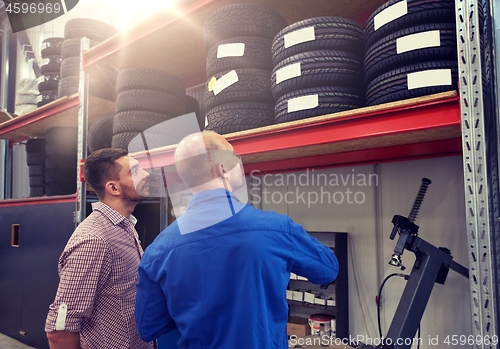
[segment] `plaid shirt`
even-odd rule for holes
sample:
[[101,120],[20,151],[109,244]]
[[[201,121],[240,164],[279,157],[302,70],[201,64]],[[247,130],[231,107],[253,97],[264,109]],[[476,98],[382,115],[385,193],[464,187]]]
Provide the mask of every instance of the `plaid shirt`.
[[104,203],[92,203],[93,211],[77,228],[69,240],[59,260],[59,271],[60,281],[54,303],[50,305],[45,327],[46,332],[61,330],[72,332],[80,332],[81,347],[87,349],[153,349],[153,343],[145,343],[138,336],[134,315],[134,311],[139,263],[143,253],[137,233],[134,228],[135,218],[127,219]]

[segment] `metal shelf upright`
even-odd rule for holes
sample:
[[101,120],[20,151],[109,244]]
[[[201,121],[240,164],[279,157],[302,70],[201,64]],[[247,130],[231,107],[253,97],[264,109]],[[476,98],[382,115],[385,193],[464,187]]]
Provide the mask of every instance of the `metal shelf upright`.
[[[496,273],[498,269],[498,255],[494,244],[499,241],[498,232],[498,179],[496,161],[491,155],[497,151],[489,148],[493,137],[488,132],[495,111],[488,107],[489,103],[486,97],[493,85],[485,83],[493,70],[489,69],[485,53],[490,51],[490,41],[483,37],[489,33],[481,30],[489,28],[480,21],[480,17],[488,24],[490,3],[486,0],[479,7],[478,0],[456,0],[456,14],[460,91],[460,106],[461,110],[466,216],[471,298],[472,332],[475,338],[490,339],[498,335],[498,281]],[[497,348],[497,345],[489,344],[475,342],[474,348]]]

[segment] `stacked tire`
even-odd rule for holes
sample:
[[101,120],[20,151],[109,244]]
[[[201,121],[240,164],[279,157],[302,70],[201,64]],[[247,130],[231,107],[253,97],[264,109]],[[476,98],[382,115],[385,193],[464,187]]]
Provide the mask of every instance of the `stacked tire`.
[[[89,39],[89,47],[91,48],[103,41],[116,34],[118,30],[111,26],[98,20],[83,18],[75,18],[67,21],[65,25],[64,34],[64,40],[61,50],[61,57],[62,61],[60,69],[60,81],[58,87],[58,97],[70,96],[78,92],[80,67],[81,38],[85,37]],[[99,78],[92,77],[89,83],[89,94],[108,100],[114,101],[116,97],[116,93],[114,88],[119,70],[115,67],[105,63],[100,63],[97,68],[101,73]]]
[[[457,89],[458,70],[455,21],[455,0],[390,0],[376,10],[367,21],[365,37],[365,53],[364,65],[366,89],[366,101],[369,106]],[[407,10],[401,11],[402,6]]]
[[274,101],[271,94],[271,82],[272,60],[271,50],[272,40],[277,33],[287,25],[285,19],[277,13],[266,8],[251,4],[237,4],[223,7],[213,12],[206,21],[204,29],[204,40],[207,51],[207,82],[205,92],[205,108],[207,112],[207,129],[223,134],[265,126],[274,122]]
[[363,64],[363,52],[364,32],[360,25],[353,21],[345,18],[329,16],[312,18],[295,23],[285,28],[277,34],[273,41],[272,48],[273,61],[272,84],[272,94],[276,102],[275,107],[275,123],[281,123],[358,108],[364,105]]
[[151,149],[178,143],[183,138],[184,132],[176,127],[171,127],[164,122],[186,113],[186,89],[183,81],[176,76],[167,72],[155,69],[142,67],[123,69],[118,75],[116,83],[117,94],[113,130],[112,147],[124,149],[133,152]]
[[30,139],[26,142],[27,162],[29,170],[30,197],[37,197],[45,195],[45,179],[46,143],[45,139],[40,138],[38,139]]
[[46,135],[46,147],[45,152],[46,156],[45,163],[45,194],[48,196],[73,194],[76,192],[77,172],[77,141],[78,133],[77,128],[67,127],[52,127],[47,130]]
[[40,93],[37,100],[37,106],[40,107],[53,101],[58,99],[58,84],[60,79],[61,55],[61,50],[64,38],[58,37],[46,38],[42,43],[41,54],[42,58],[41,73],[41,77],[39,78],[38,89]]

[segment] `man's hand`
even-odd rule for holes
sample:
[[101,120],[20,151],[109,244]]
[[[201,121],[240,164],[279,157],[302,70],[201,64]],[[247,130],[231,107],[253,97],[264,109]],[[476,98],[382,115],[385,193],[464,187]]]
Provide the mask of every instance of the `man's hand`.
[[80,334],[77,332],[57,331],[52,332],[47,334],[50,349],[80,349]]

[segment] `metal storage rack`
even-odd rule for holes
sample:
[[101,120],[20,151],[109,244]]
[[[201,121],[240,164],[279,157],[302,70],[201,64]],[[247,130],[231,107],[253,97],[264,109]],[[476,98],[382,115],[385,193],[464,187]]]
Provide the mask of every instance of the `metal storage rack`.
[[[498,127],[495,83],[493,79],[491,9],[489,0],[456,0],[457,34],[460,90],[458,94],[452,92],[335,114],[231,134],[226,136],[241,155],[247,172],[258,170],[262,173],[316,167],[362,164],[427,157],[463,154],[470,277],[473,334],[482,338],[498,335],[498,270],[500,243],[499,203],[497,143]],[[190,86],[205,82],[203,73],[205,62],[205,53],[202,41],[202,26],[208,15],[217,8],[241,1],[235,0],[187,0],[180,2],[178,10],[159,14],[129,30],[115,36],[84,53],[83,68],[86,74],[91,74],[96,63],[105,62],[124,68],[138,65],[176,72]],[[0,138],[14,142],[45,131],[51,124],[64,125],[80,125],[80,141],[84,144],[83,125],[88,117],[88,123],[112,109],[113,105],[83,94],[58,100],[27,115],[0,124]],[[383,4],[385,0],[367,0],[339,3],[322,0],[303,1],[299,0],[246,0],[273,9],[282,14],[289,23],[329,13],[352,18],[371,11]],[[155,149],[150,155],[167,165],[172,163],[173,148]],[[82,202],[85,189],[83,184],[76,201]],[[479,8],[484,11],[484,25],[480,19]],[[475,347],[486,348],[494,346],[484,344]],[[83,110],[77,119],[78,109]],[[154,54],[161,49],[161,55]]]

